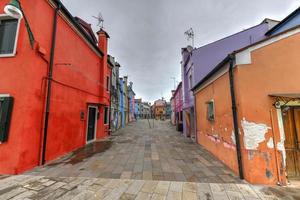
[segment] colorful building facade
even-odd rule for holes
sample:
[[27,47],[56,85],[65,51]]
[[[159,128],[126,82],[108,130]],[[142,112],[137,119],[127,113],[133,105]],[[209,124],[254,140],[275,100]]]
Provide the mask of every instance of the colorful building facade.
[[183,92],[182,86],[182,82],[180,82],[176,89],[174,93],[174,98],[175,116],[175,120],[176,130],[182,132],[183,132],[183,96],[182,92]]
[[[97,139],[106,137],[109,133],[109,126],[107,122],[110,102],[110,92],[107,83],[109,83],[111,71],[107,58],[107,44],[109,36],[103,29],[98,32],[98,44],[83,23],[79,23],[58,0],[49,1],[22,1],[22,7],[31,28],[34,39],[29,39],[23,18],[19,19],[14,19],[3,13],[0,16],[3,39],[10,42],[0,48],[0,73],[2,77],[0,81],[0,91],[1,113],[6,115],[1,116],[0,173],[9,174],[19,174],[38,165],[46,163]],[[0,2],[0,11],[9,2],[5,0]]]
[[128,108],[129,122],[135,121],[135,94],[133,90],[133,82],[130,82],[128,88]]
[[300,41],[300,26],[299,8],[280,23],[270,29],[266,30],[262,39],[230,52],[229,56],[225,56],[193,89],[195,98],[197,125],[197,141],[238,174],[251,183],[260,184],[277,184],[286,185],[289,180],[300,180],[299,133],[299,118],[300,114],[299,107],[299,77],[300,72],[297,66],[299,62],[298,52]]

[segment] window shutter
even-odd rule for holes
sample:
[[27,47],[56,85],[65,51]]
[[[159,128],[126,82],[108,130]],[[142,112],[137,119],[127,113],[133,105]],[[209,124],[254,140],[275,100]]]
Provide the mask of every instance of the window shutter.
[[0,142],[4,142],[7,141],[8,137],[9,130],[11,118],[12,111],[13,105],[13,97],[0,97]]

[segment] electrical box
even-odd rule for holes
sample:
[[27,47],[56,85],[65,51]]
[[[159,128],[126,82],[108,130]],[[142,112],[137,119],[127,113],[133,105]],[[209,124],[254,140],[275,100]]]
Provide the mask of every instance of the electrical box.
[[1,96],[0,94],[0,143],[5,142],[8,140],[9,130],[10,125],[11,117],[13,106],[13,101],[14,101],[13,97],[9,96]]

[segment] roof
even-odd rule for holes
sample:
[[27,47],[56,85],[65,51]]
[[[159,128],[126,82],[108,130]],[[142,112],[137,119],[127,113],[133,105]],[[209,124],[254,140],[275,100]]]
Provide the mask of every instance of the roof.
[[89,24],[82,19],[78,17],[73,18],[75,19],[77,23],[81,25],[90,37],[94,42],[96,45],[97,43],[97,38],[96,38],[94,33],[91,27],[91,24]]
[[94,50],[102,56],[104,55],[104,54],[94,42],[93,39],[91,39],[90,35],[86,32],[82,26],[78,23],[77,22],[73,16],[61,2],[60,0],[51,0],[57,5],[55,6],[61,5],[61,11],[67,18],[72,24],[82,35],[92,47]]
[[224,67],[225,64],[229,62],[232,57],[236,54],[245,50],[251,47],[259,44],[266,41],[283,34],[298,28],[300,28],[300,25],[297,26],[279,33],[275,35],[273,35],[262,40],[256,42],[256,43],[249,45],[237,50],[232,52],[225,57],[221,62],[216,65],[214,69],[203,78],[199,83],[194,86],[191,90],[194,91],[205,82],[210,78],[223,67]]
[[[221,39],[214,42],[193,50],[190,56],[190,61],[194,67],[194,81],[193,86],[197,85],[200,82],[210,73],[212,72],[217,65],[221,62],[231,53],[236,50],[249,45],[266,38],[265,34],[269,29],[270,25],[268,20],[264,20],[263,22],[257,25],[242,31]],[[274,23],[274,21],[271,22]]]
[[298,14],[299,14],[300,8],[299,6],[297,9],[290,14],[285,18],[278,23],[277,25],[272,28],[267,32],[266,31],[266,35],[270,35],[275,32],[275,31],[279,29],[285,24],[289,21],[295,16]]
[[182,82],[180,82],[177,87],[174,93],[174,97],[176,95],[180,88],[182,88]]

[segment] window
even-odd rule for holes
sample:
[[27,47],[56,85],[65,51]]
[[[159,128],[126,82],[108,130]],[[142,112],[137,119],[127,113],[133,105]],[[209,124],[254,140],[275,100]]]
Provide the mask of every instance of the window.
[[16,52],[17,39],[18,35],[19,21],[20,20],[11,18],[8,16],[4,15],[0,15],[0,57],[13,56],[14,56]]
[[191,90],[192,86],[192,75],[190,75],[189,78],[189,87]]
[[0,143],[3,142],[7,141],[8,137],[10,123],[12,110],[13,104],[13,97],[11,97],[7,95],[0,95]]
[[208,102],[207,103],[207,119],[212,122],[213,121],[215,120],[215,114],[214,101],[212,100]]
[[110,108],[106,107],[104,109],[104,123],[106,126],[109,122],[109,109]]
[[107,75],[106,82],[106,88],[108,92],[110,89],[110,79]]

